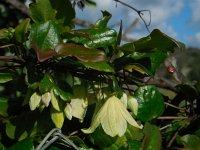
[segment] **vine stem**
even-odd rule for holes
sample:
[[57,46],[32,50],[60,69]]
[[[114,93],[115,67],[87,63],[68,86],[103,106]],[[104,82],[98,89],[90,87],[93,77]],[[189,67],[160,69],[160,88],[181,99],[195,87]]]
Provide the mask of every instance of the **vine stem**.
[[181,116],[182,117],[174,116],[161,116],[163,117],[159,117],[156,119],[163,120],[172,120],[183,119],[187,119],[189,117],[185,117]]

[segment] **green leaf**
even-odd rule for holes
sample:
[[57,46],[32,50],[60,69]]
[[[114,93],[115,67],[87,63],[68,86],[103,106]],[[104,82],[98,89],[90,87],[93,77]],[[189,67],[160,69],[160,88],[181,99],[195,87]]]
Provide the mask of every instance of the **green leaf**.
[[130,149],[133,150],[140,150],[142,145],[142,143],[138,141],[132,140],[128,140],[127,143]]
[[8,40],[12,38],[14,34],[15,29],[14,31],[14,29],[10,27],[11,28],[6,28],[0,29],[0,40]]
[[6,117],[7,117],[7,112],[8,104],[8,100],[6,98],[0,97],[0,115]]
[[39,85],[39,89],[42,94],[43,94],[50,91],[54,86],[54,85],[51,80],[51,78],[49,74],[45,74],[43,78],[40,82]]
[[32,139],[25,139],[17,143],[8,149],[11,150],[34,150],[34,147]]
[[62,100],[67,101],[72,97],[71,93],[66,91],[65,91],[59,87],[55,85],[53,89],[55,94],[61,98]]
[[30,23],[30,19],[28,18],[24,20],[15,28],[15,37],[18,42],[24,42],[25,40],[25,35],[28,29]]
[[22,113],[18,115],[12,117],[10,120],[11,121],[6,124],[6,134],[7,134],[9,138],[14,139],[19,141],[24,139],[31,135],[35,124],[36,123],[36,119],[39,118],[40,114],[39,111],[28,111],[23,113]]
[[117,40],[115,46],[118,47],[116,46],[120,45],[122,36],[122,30],[123,26],[122,23],[122,19],[120,22],[120,26],[119,31],[117,35]]
[[136,50],[135,49],[134,43],[127,43],[119,47],[117,47],[117,51],[118,50],[126,54],[127,53],[132,53]]
[[88,68],[100,71],[105,72],[109,72],[114,73],[114,69],[106,62],[79,62],[82,64],[87,68]]
[[60,42],[59,33],[57,25],[52,21],[48,21],[48,22],[37,24],[33,24],[31,28],[30,39],[32,46],[35,50],[39,61],[41,62],[46,60],[54,56],[55,54],[54,50],[53,50],[56,45]]
[[149,121],[153,119],[158,117],[158,116],[162,115],[162,114],[164,110],[164,101],[162,96],[159,92],[157,88],[153,85],[146,85],[148,86],[143,86],[138,88],[135,92],[135,98],[137,99],[138,103],[138,111],[137,118],[142,121]]
[[58,22],[62,22],[65,24],[63,25],[67,25],[70,24],[72,19],[75,18],[75,11],[71,4],[72,3],[68,0],[50,0],[51,4],[51,5],[56,11],[56,19],[60,21]]
[[9,73],[0,73],[0,83],[5,83],[10,81],[13,80],[14,76],[13,74]]
[[98,20],[95,24],[95,28],[103,29],[107,27],[107,24],[110,19],[112,16],[109,12],[105,11],[102,11],[103,17],[102,19]]
[[115,44],[116,43],[117,35],[116,31],[114,30],[109,29],[105,28],[106,29],[91,28],[93,29],[81,29],[76,31],[80,31],[78,32],[83,33],[90,35],[89,38],[82,36],[83,34],[78,37],[77,36],[70,39],[73,41],[77,43],[80,43],[84,44],[85,47],[98,48],[102,47],[105,48],[109,46],[111,46]]
[[182,135],[181,139],[180,139],[185,148],[189,150],[199,150],[200,148],[200,138],[199,137],[195,135],[188,134],[183,136]]
[[31,3],[29,6],[30,17],[31,17],[34,22],[38,23],[45,22],[50,20],[54,20],[56,15],[56,9],[55,11],[51,5],[50,0],[36,0],[36,3]]
[[102,51],[97,49],[89,48],[84,47],[84,46],[71,43],[66,43],[64,44],[58,44],[55,48],[56,53],[57,51],[58,56],[73,56],[82,61],[87,62],[94,62],[105,61],[106,59],[105,53]]
[[118,98],[121,98],[123,94],[122,88],[119,86],[119,83],[115,76],[112,76],[111,78],[113,82],[113,90],[115,91]]
[[161,135],[159,127],[158,127],[154,125],[152,125],[148,123],[146,123],[144,127],[145,138],[144,138],[142,146],[142,150],[160,150],[161,148]]
[[149,36],[143,38],[138,40],[138,41],[133,42],[135,46],[135,50],[138,51],[142,52],[147,51],[160,51],[165,52],[172,51],[173,53],[174,49],[175,48],[180,47],[177,41],[176,41],[170,37],[161,32],[160,30],[156,29],[154,30],[153,30]]
[[167,57],[167,53],[166,53],[159,51],[153,51],[155,52],[151,52],[145,53],[146,52],[141,53],[139,52],[135,52],[125,57],[129,58],[133,58],[134,60],[138,60],[138,61],[143,59],[145,58],[149,58],[150,60],[150,70],[152,74],[155,74],[156,71],[161,64],[161,63],[165,62],[164,61]]
[[57,128],[62,128],[64,121],[64,113],[61,111],[59,111],[55,110],[52,106],[51,111],[51,118],[54,124]]

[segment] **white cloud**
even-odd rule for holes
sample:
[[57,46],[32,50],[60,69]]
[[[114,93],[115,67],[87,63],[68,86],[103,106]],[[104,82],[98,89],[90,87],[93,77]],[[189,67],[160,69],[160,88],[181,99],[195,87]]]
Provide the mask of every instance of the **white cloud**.
[[191,22],[194,26],[194,24],[199,25],[200,25],[200,17],[199,13],[200,7],[200,0],[195,0],[191,1],[190,5],[192,12],[192,17]]
[[196,47],[200,47],[200,32],[198,32],[193,36],[186,36],[185,39],[187,45],[190,46]]

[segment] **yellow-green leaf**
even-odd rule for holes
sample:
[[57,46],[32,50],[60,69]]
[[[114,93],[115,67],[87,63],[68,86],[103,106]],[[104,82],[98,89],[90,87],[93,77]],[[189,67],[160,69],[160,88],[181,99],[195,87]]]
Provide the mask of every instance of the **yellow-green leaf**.
[[57,128],[62,128],[64,121],[64,115],[62,111],[58,111],[53,108],[51,110],[51,118],[53,122]]
[[42,95],[42,101],[45,106],[48,107],[51,99],[51,96],[50,92],[46,92],[46,93]]
[[39,105],[41,101],[41,96],[36,92],[34,92],[30,99],[29,104],[30,108],[32,111],[36,109]]
[[51,92],[51,103],[53,107],[55,110],[60,111],[59,103],[57,98],[54,93],[52,89]]

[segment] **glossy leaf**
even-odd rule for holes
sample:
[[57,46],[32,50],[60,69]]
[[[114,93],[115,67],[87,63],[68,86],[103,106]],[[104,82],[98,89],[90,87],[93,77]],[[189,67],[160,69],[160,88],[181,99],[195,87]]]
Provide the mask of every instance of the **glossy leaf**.
[[152,51],[156,51],[169,52],[167,51],[173,52],[175,47],[176,48],[180,46],[179,45],[178,42],[173,39],[160,31],[161,30],[156,29],[152,31],[150,35],[139,40],[135,42],[134,41],[135,50],[139,52]]
[[15,37],[18,42],[24,42],[25,40],[25,34],[26,34],[30,23],[30,19],[28,18],[24,20],[15,28]]
[[14,77],[13,74],[9,73],[0,73],[0,83],[5,83],[10,81],[13,80]]
[[30,39],[32,46],[36,52],[37,56],[39,61],[42,62],[48,59],[53,57],[55,55],[54,48],[59,42],[60,41],[58,28],[56,24],[52,21],[48,21],[48,22],[37,24],[33,24],[31,28]]
[[98,20],[95,24],[95,28],[103,29],[107,27],[107,24],[110,19],[112,16],[109,12],[105,11],[102,11],[103,17],[103,18]]
[[95,28],[93,29],[81,29],[76,31],[83,32],[86,34],[90,35],[89,37],[91,38],[86,38],[85,36],[75,37],[71,39],[73,41],[77,43],[81,43],[84,44],[85,47],[98,48],[104,47],[106,48],[107,46],[111,46],[115,43],[116,43],[117,34],[115,30],[107,29],[108,28],[102,29]]
[[50,0],[36,0],[36,3],[32,3],[29,5],[29,9],[30,15],[33,21],[37,23],[45,22],[50,20],[54,20],[56,15],[56,10],[53,9],[51,5]]
[[8,100],[6,98],[0,97],[0,115],[6,117],[7,117],[7,112],[8,104]]
[[10,147],[9,150],[34,150],[34,147],[32,139],[24,139],[24,140],[17,143]]
[[160,150],[161,148],[161,135],[159,127],[155,126],[156,125],[152,125],[148,123],[146,123],[144,127],[144,131],[145,137],[143,141],[142,148],[142,150]]
[[58,44],[55,48],[56,53],[57,51],[58,56],[73,56],[82,61],[87,62],[96,62],[105,61],[106,59],[105,53],[102,51],[97,49],[89,48],[84,47],[84,46],[71,43],[66,43],[64,44]]
[[105,72],[109,72],[114,73],[114,69],[110,66],[112,65],[110,65],[106,62],[79,62],[82,64],[87,68],[93,69],[99,71]]
[[152,85],[146,85],[148,86],[143,86],[138,88],[135,92],[135,98],[137,99],[138,103],[138,109],[137,118],[143,121],[149,121],[153,119],[158,117],[158,116],[162,115],[162,114],[164,110],[164,101],[162,95],[161,95],[156,87]]
[[51,118],[54,124],[57,128],[62,128],[64,121],[64,113],[62,111],[58,111],[53,108],[51,108]]

